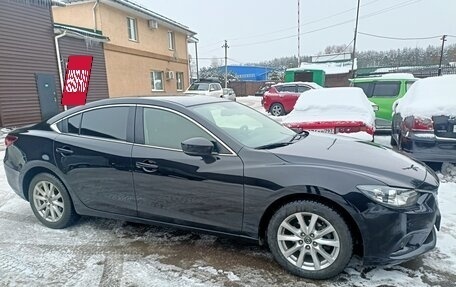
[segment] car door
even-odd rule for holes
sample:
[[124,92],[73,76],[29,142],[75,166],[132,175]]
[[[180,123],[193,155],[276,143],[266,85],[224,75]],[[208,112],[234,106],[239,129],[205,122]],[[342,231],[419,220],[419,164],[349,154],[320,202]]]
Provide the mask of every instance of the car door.
[[285,85],[281,88],[281,92],[280,92],[282,99],[282,103],[287,113],[293,110],[295,104],[299,96],[299,94],[297,91],[297,85],[293,84],[294,85]]
[[379,108],[376,113],[376,117],[382,120],[386,126],[391,126],[392,114],[392,107],[393,103],[397,100],[400,92],[401,82],[399,81],[377,81],[374,85],[372,93],[372,97],[370,100],[376,104]]
[[[170,109],[158,107],[138,107],[136,119],[136,133],[132,156],[135,167],[134,174],[134,183],[137,197],[138,215],[143,218],[168,222],[181,225],[189,225],[203,228],[214,229],[226,232],[239,232],[242,227],[243,203],[243,162],[217,139],[193,120],[181,113]],[[181,148],[181,142],[194,137],[204,137],[214,142],[218,153],[209,159],[185,154]]]
[[62,133],[55,139],[54,147],[56,164],[65,175],[65,179],[72,191],[87,207],[99,211],[136,216],[136,200],[133,185],[131,158],[133,134],[131,127],[133,127],[135,106],[113,106],[93,109],[68,118],[57,124]]
[[215,83],[211,83],[213,84],[210,84],[210,96],[217,97],[221,97],[223,95],[223,91],[221,87],[221,85]]

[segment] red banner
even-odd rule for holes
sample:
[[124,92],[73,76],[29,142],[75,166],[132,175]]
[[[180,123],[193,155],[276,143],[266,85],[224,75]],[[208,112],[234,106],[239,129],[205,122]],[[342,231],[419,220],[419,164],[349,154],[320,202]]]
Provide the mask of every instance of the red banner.
[[81,55],[73,55],[68,57],[68,61],[67,66],[65,77],[64,86],[62,97],[62,105],[71,106],[85,105],[87,98],[90,77],[93,59],[93,56]]

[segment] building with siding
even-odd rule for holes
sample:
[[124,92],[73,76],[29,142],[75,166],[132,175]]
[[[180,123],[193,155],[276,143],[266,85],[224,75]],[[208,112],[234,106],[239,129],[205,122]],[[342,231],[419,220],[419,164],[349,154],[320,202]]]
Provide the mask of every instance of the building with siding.
[[187,27],[177,22],[127,0],[94,0],[82,1],[66,0],[66,7],[53,7],[54,22],[68,25],[72,25],[94,30],[101,30],[110,41],[104,44],[104,52],[109,93],[110,97],[175,94],[185,90],[189,84],[189,61],[187,45],[196,33],[192,31]]
[[[51,10],[52,1],[43,0],[9,0],[0,2],[0,9],[1,13],[0,22],[0,127],[12,127],[37,122],[54,112],[58,111],[61,96],[54,38],[53,24]],[[38,86],[38,80],[44,79],[42,85]],[[41,98],[38,93],[39,88],[41,92]]]

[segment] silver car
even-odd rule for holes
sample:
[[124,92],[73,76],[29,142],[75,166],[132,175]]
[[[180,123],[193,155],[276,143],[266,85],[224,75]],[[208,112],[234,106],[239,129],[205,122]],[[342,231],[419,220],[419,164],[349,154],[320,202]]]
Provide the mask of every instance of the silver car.
[[223,88],[223,95],[222,97],[229,100],[236,101],[236,95],[233,89],[231,88]]

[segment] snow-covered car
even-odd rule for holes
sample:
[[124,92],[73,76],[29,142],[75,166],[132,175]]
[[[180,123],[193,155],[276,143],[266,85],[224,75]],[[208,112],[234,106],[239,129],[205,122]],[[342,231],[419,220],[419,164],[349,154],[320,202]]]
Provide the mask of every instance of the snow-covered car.
[[353,87],[343,87],[341,88],[330,88],[310,90],[301,94],[292,112],[283,119],[282,123],[288,127],[299,131],[303,130],[334,134],[340,134],[357,138],[359,139],[372,141],[374,136],[375,128],[375,116],[374,109],[371,103],[367,98],[362,89]]
[[419,80],[413,84],[404,97],[394,103],[391,144],[403,152],[419,160],[433,162],[456,162],[456,75],[447,75],[445,76],[428,78]]
[[209,81],[197,81],[199,82],[195,82],[183,93],[186,95],[198,95],[207,96],[218,97],[223,97],[223,90],[221,84],[217,82]]
[[223,98],[234,101],[236,101],[236,96],[235,91],[231,88],[223,88]]

